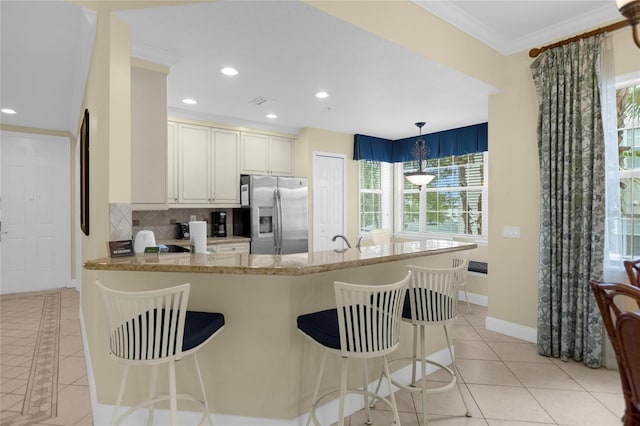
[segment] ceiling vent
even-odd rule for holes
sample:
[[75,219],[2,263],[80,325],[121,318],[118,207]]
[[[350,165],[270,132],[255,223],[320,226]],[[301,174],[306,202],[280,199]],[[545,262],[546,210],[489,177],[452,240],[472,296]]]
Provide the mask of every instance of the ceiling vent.
[[249,104],[257,106],[261,106],[265,104],[273,102],[273,101],[264,97],[257,97],[249,102]]

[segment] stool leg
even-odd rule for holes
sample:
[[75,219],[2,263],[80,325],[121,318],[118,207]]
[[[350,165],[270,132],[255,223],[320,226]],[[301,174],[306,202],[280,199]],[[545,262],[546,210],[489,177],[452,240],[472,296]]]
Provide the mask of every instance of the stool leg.
[[389,370],[388,363],[387,355],[383,355],[383,362],[384,374],[387,379],[387,383],[390,394],[390,396],[394,417],[394,422],[397,426],[401,426],[400,420],[394,393]]
[[125,367],[121,381],[121,384],[117,399],[116,405],[113,416],[112,421],[112,426],[116,426],[118,424],[117,419],[118,411],[119,411],[123,396],[128,375],[129,365],[125,365]]
[[203,400],[204,408],[207,420],[209,426],[213,426],[213,423],[211,419],[209,407],[204,385],[198,360],[195,351],[193,355],[195,363],[196,369],[200,384]]
[[307,421],[306,426],[309,426],[313,415],[314,420],[314,424],[316,424],[315,417],[315,404],[316,404],[320,387],[326,360],[327,356],[327,351],[323,351],[323,355],[322,358],[319,372],[318,376],[317,385],[316,385],[312,401],[312,404]]
[[339,416],[338,422],[338,426],[344,426],[344,408],[346,396],[347,383],[348,365],[348,358],[342,356],[341,367],[341,374],[340,393]]
[[415,387],[416,385],[416,373],[417,351],[417,326],[416,324],[412,324],[413,330],[413,346],[412,369],[412,379],[410,385],[410,386]]
[[420,327],[420,344],[421,378],[421,393],[423,409],[423,426],[428,425],[427,414],[427,397],[426,364],[426,340],[425,331],[426,327],[422,324]]
[[452,360],[453,371],[456,379],[456,384],[464,405],[465,407],[465,416],[470,417],[472,416],[465,399],[462,391],[459,379],[460,379],[460,376],[455,359],[455,358],[451,349],[452,343],[449,335],[447,325],[443,325],[447,342],[447,346]]
[[169,361],[169,383],[170,401],[171,423],[172,426],[177,426],[177,403],[176,388],[175,365],[175,361]]
[[470,304],[467,291],[466,288],[466,284],[463,289],[465,296],[465,298],[467,306],[468,311],[471,315],[472,311],[470,305]]
[[[368,393],[363,394],[366,417],[365,425],[372,425]],[[363,376],[363,389],[365,392],[368,391],[368,373],[367,360],[365,357],[364,361]]]
[[[158,365],[154,364],[152,367],[149,395],[149,399],[154,399],[156,396],[157,381],[157,377]],[[150,404],[148,410],[148,415],[147,426],[153,426],[154,408],[154,404]]]

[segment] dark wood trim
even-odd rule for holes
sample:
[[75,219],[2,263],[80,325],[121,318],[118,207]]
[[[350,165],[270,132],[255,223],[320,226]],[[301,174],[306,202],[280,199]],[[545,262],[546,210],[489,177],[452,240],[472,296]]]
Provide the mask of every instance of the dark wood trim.
[[84,234],[88,236],[90,231],[89,224],[90,213],[89,204],[89,168],[90,164],[89,157],[89,113],[88,109],[85,109],[83,118],[79,134],[80,142],[80,226]]
[[614,31],[625,27],[632,24],[627,20],[623,20],[607,26],[596,29],[552,44],[538,48],[534,48],[529,51],[529,55],[531,58],[535,58],[545,51],[550,49],[571,43],[578,40],[590,37],[596,35],[600,34]]

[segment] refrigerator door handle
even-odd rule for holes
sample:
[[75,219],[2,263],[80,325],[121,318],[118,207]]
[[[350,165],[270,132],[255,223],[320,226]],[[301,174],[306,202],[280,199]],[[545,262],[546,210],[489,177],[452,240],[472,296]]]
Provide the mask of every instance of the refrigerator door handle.
[[279,189],[275,189],[275,204],[276,208],[275,215],[276,227],[275,232],[277,240],[276,247],[276,254],[281,254],[282,250],[282,230],[283,226],[282,221],[282,202],[281,195]]

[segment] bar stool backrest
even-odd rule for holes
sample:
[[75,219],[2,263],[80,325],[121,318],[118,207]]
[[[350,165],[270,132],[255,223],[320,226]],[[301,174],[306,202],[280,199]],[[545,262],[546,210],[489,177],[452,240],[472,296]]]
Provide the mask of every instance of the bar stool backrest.
[[409,294],[411,313],[411,322],[415,324],[422,324],[437,325],[452,322],[457,318],[457,308],[458,284],[467,267],[466,258],[458,266],[450,268],[430,268],[414,266],[407,266],[408,270],[412,272],[409,289]]
[[121,360],[151,364],[155,361],[166,361],[171,358],[179,359],[182,352],[186,313],[190,287],[189,283],[169,288],[149,291],[120,291],[107,288],[97,281],[107,313],[109,344],[111,355]]
[[[462,285],[466,284],[466,275],[468,267],[468,259],[465,254],[461,254],[455,253],[452,260],[452,264],[453,268],[456,268],[455,276],[455,280],[458,285]],[[458,269],[462,266],[462,269]]]
[[402,308],[407,285],[411,275],[410,271],[405,278],[397,282],[385,285],[365,285],[334,282],[341,349],[341,355],[347,357],[354,357],[367,358],[385,355],[396,349],[399,345],[400,327]]

